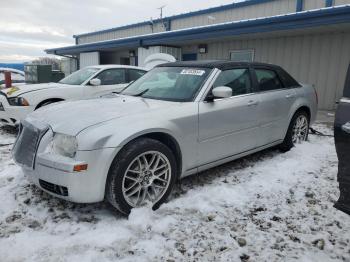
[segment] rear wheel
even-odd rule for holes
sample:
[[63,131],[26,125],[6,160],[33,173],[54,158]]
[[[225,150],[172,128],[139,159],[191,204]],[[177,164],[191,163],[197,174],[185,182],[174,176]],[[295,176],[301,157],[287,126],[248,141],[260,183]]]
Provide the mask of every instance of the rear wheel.
[[304,111],[298,111],[293,117],[290,123],[287,133],[283,142],[279,147],[281,151],[285,152],[290,150],[291,148],[297,144],[299,144],[307,140],[308,136],[309,128],[309,118],[308,114]]
[[129,214],[131,209],[149,204],[155,209],[165,202],[172,189],[176,179],[177,169],[175,158],[172,152],[167,146],[156,140],[147,138],[141,138],[127,145],[121,151],[115,159],[112,164],[109,172],[106,190],[106,198],[112,205],[124,214]]

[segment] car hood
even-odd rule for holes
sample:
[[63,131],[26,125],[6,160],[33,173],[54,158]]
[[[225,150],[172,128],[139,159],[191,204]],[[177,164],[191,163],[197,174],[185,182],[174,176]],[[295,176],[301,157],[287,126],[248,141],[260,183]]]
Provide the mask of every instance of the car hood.
[[5,93],[7,97],[14,97],[25,94],[26,93],[40,90],[47,89],[55,88],[59,88],[67,86],[67,85],[62,84],[58,83],[45,83],[41,84],[32,84],[20,85],[9,88],[7,88],[0,91],[4,93]]
[[76,135],[88,127],[121,117],[148,112],[151,110],[157,110],[161,108],[166,108],[180,103],[148,99],[143,99],[145,98],[117,95],[111,95],[104,97],[93,99],[59,103],[47,106],[31,113],[26,120],[31,121],[39,121],[50,125],[54,132],[62,133],[72,135]]

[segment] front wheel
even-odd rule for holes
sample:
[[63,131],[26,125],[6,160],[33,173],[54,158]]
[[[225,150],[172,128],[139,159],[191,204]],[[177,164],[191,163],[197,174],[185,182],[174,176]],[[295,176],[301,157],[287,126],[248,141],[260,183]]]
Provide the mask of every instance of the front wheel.
[[110,169],[107,182],[106,193],[107,200],[116,208],[124,214],[129,214],[132,208],[146,205],[149,203],[153,209],[158,208],[160,204],[164,203],[171,191],[175,182],[177,173],[177,167],[174,155],[170,149],[165,145],[157,140],[146,138],[141,138],[130,143],[123,148],[113,162]]
[[285,152],[290,150],[295,145],[307,140],[308,136],[309,128],[309,117],[307,113],[303,111],[298,111],[293,117],[290,123],[287,133],[283,142],[279,147],[281,151]]

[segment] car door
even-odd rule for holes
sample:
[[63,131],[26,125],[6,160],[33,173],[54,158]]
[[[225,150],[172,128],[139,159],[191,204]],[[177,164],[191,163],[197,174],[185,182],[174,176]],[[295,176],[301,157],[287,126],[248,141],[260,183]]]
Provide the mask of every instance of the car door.
[[257,86],[260,101],[258,117],[259,133],[257,144],[259,146],[264,146],[281,140],[284,136],[284,132],[288,126],[289,116],[290,111],[295,99],[296,94],[294,88],[286,88],[280,78],[277,72],[271,68],[259,67],[254,67],[254,72],[253,76]]
[[85,96],[88,97],[96,97],[113,92],[119,92],[123,90],[128,84],[126,69],[122,68],[114,68],[110,69],[107,69],[101,72],[92,79],[98,79],[101,81],[101,85],[95,86],[88,83],[86,86],[85,91]]
[[236,68],[222,71],[214,82],[213,88],[220,86],[227,86],[232,88],[232,97],[221,99],[214,99],[214,101],[205,101],[199,102],[199,125],[198,138],[199,142],[198,153],[199,158],[198,162],[200,166],[238,154],[252,149],[256,147],[257,127],[257,117],[259,109],[259,103],[258,96],[254,93],[251,78],[251,73],[249,68]]
[[348,71],[348,72],[344,89],[344,94],[339,103],[337,108],[336,113],[334,128],[335,144],[339,162],[338,165],[338,177],[340,192],[340,197],[336,204],[335,203],[335,207],[349,214],[350,216],[350,65]]

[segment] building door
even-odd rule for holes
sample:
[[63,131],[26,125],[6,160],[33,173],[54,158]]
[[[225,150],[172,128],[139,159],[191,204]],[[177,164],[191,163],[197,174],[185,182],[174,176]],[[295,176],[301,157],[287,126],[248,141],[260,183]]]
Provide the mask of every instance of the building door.
[[182,57],[182,61],[196,61],[197,59],[197,54],[195,53],[192,53],[188,54],[183,54]]

